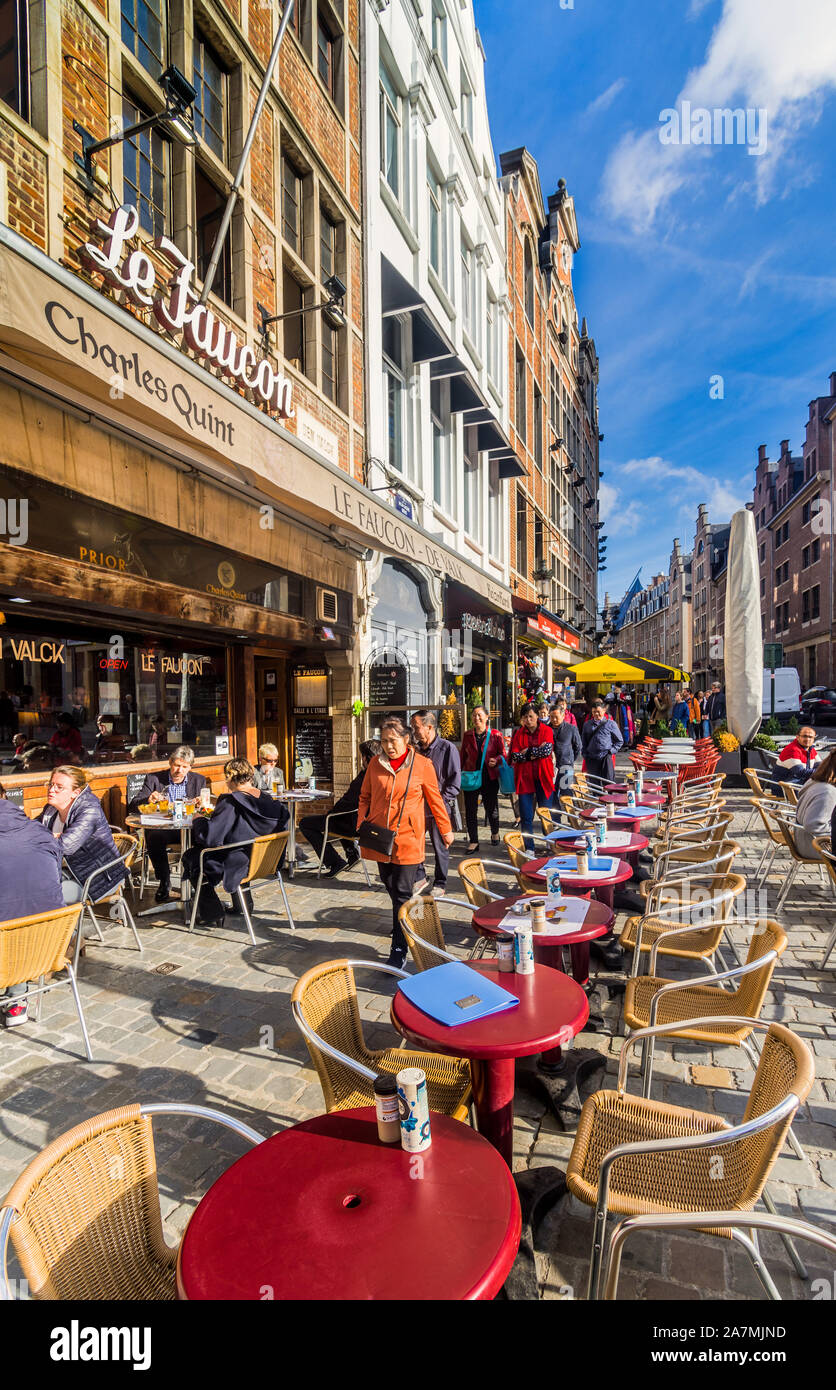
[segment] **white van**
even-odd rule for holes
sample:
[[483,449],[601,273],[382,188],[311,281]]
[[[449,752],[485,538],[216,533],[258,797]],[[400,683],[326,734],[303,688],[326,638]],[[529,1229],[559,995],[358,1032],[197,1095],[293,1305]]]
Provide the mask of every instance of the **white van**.
[[775,694],[774,699],[774,715],[784,721],[794,715],[798,716],[801,712],[801,686],[798,672],[795,667],[781,667],[772,672],[764,668],[763,673],[763,690],[762,711],[764,718],[769,718],[772,712],[771,695],[771,679],[774,673]]

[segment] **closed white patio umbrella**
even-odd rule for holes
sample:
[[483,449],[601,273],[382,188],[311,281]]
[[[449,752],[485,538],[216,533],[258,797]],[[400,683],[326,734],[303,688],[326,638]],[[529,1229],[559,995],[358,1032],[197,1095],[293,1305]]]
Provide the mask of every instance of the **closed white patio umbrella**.
[[724,656],[727,720],[729,730],[745,745],[759,730],[762,715],[763,647],[761,620],[760,579],[754,514],[743,508],[732,516],[727,565]]

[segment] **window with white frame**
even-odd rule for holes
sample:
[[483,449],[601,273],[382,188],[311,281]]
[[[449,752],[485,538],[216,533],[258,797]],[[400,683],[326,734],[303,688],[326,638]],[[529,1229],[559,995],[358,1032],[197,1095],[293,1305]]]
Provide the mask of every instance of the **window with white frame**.
[[462,129],[472,141],[473,137],[473,91],[465,68],[463,63],[460,68],[460,121]]
[[439,279],[444,282],[444,231],[443,198],[441,182],[430,165],[428,165],[427,174],[429,209],[429,262]]
[[451,445],[449,415],[445,395],[448,389],[446,382],[436,380],[431,383],[431,419],[433,454],[433,496],[435,504],[447,515],[452,514],[452,486]]
[[460,253],[461,259],[461,317],[463,329],[472,335],[474,286],[473,279],[473,253],[462,236]]
[[495,385],[499,385],[498,376],[498,305],[489,292],[486,299],[486,364],[488,375]]
[[387,416],[387,461],[390,467],[402,474],[406,474],[405,423],[406,387],[403,360],[403,330],[398,318],[388,317],[383,320],[383,362],[384,392]]
[[499,464],[492,461],[489,466],[488,511],[488,547],[490,554],[494,559],[501,560],[504,555],[505,547],[505,540],[503,520],[503,486],[502,481],[499,477]]
[[443,0],[433,0],[432,13],[432,43],[433,51],[437,53],[443,65],[447,68],[447,18]]
[[477,430],[473,425],[464,430],[464,527],[466,534],[481,545],[483,532],[482,519],[482,469],[478,451]]
[[381,171],[390,189],[399,202],[404,203],[406,190],[406,172],[404,166],[404,145],[403,100],[385,67],[381,63],[380,72],[380,137]]

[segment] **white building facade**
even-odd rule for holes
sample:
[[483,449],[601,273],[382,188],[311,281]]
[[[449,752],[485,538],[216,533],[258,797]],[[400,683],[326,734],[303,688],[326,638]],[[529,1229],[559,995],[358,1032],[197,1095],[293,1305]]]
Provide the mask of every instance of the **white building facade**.
[[[364,0],[365,22],[361,35],[365,186],[364,191],[367,438],[366,484],[460,558],[461,565],[426,566],[406,555],[371,561],[367,569],[366,660],[372,666],[394,661],[406,666],[407,699],[391,699],[392,707],[440,703],[452,689],[463,695],[479,688],[497,718],[507,706],[512,636],[508,562],[507,478],[517,472],[507,429],[507,312],[504,214],[485,102],[484,55],[470,0]],[[393,679],[392,690],[402,694],[404,684]]]

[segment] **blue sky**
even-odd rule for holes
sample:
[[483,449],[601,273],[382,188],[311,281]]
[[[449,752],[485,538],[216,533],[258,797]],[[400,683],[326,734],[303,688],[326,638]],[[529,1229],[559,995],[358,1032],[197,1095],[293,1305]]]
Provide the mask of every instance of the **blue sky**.
[[[765,443],[773,460],[783,437],[799,453],[811,398],[826,394],[828,374],[836,368],[834,313],[836,298],[834,143],[836,108],[836,0],[576,0],[570,9],[555,0],[475,0],[476,21],[484,42],[489,113],[495,152],[526,144],[537,161],[546,199],[562,176],[575,203],[581,241],[573,276],[579,315],[586,315],[600,355],[601,513],[609,537],[607,571],[599,576],[600,590],[618,598],[640,565],[644,582],[666,567],[674,535],[691,548],[697,504],[707,502],[711,521],[723,522],[750,497],[758,444]],[[764,152],[749,155],[744,143],[662,144],[660,113],[686,100],[691,104],[691,129],[698,109],[752,108],[748,140]],[[722,376],[722,398],[711,399],[711,377]]]

